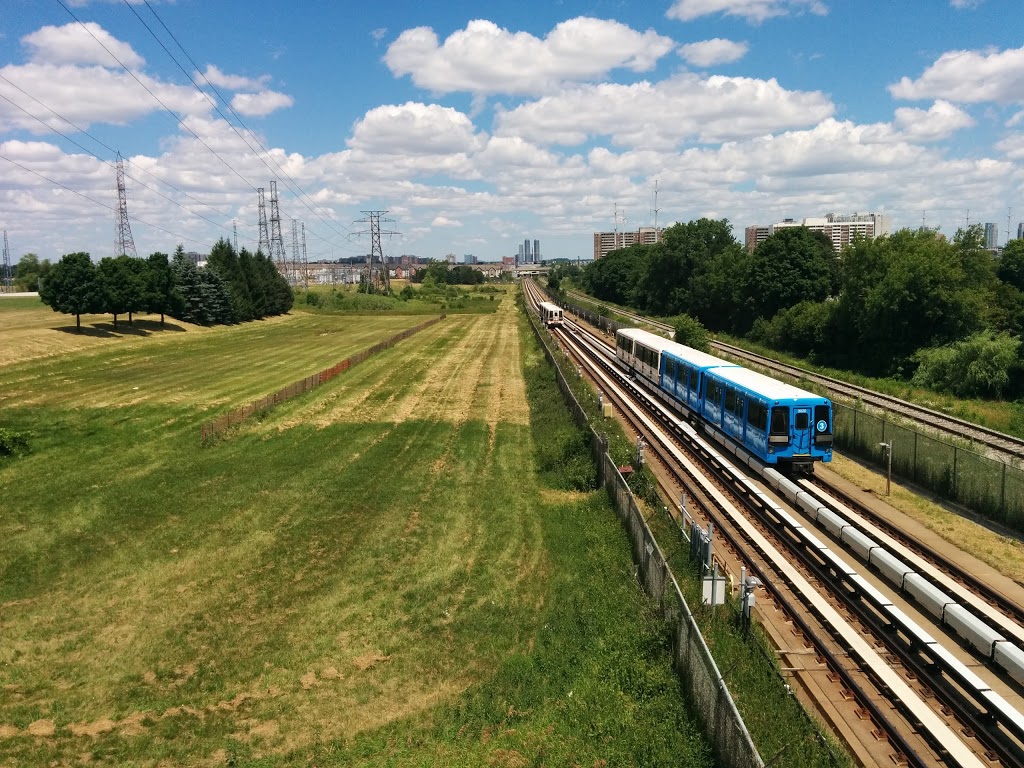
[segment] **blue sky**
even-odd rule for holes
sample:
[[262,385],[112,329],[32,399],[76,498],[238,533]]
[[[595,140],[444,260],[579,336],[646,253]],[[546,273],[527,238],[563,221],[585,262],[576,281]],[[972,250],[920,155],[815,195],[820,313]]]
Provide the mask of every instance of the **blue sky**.
[[336,258],[368,251],[361,210],[387,210],[399,235],[384,239],[384,252],[437,258],[472,253],[487,261],[514,254],[523,239],[540,239],[544,257],[590,258],[593,231],[625,227],[651,225],[657,181],[659,225],[706,216],[729,219],[741,240],[745,225],[834,213],[882,211],[897,228],[926,222],[951,235],[966,222],[997,222],[1002,243],[1024,218],[1024,49],[1019,3],[1002,0],[831,2],[827,0],[675,0],[636,2],[251,2],[32,0],[5,0],[0,15],[0,226],[8,231],[14,258],[29,250],[50,259],[80,249],[102,257],[114,250],[115,152],[126,158],[129,215],[138,252],[205,249],[237,224],[240,244],[256,247],[257,188],[278,184],[286,245],[293,217],[305,224],[310,258]]

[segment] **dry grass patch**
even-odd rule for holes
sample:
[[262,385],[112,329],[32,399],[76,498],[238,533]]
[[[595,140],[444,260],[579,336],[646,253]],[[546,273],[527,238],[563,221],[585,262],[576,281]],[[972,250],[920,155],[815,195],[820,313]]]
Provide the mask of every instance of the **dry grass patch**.
[[372,421],[397,424],[412,419],[423,419],[461,424],[473,419],[483,419],[493,430],[498,423],[526,425],[529,414],[520,363],[520,344],[513,295],[504,296],[497,312],[491,315],[452,316],[344,375],[331,384],[331,389],[280,423],[284,429],[303,422],[325,427],[331,424]]
[[871,491],[895,509],[916,521],[945,540],[968,552],[1009,578],[1024,584],[1024,542],[997,533],[985,527],[919,495],[917,491],[906,487],[897,482],[892,482],[890,496],[884,496],[886,481],[885,475],[872,470],[857,462],[835,453],[827,468],[863,489]]

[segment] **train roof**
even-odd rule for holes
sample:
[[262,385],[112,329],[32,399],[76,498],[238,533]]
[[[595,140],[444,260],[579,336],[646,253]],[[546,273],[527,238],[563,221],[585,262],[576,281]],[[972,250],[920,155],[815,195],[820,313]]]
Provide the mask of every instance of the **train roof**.
[[540,302],[539,306],[546,309],[551,310],[557,310],[561,311],[561,307],[551,302]]
[[707,372],[712,376],[720,380],[740,386],[769,400],[801,400],[828,401],[825,397],[774,379],[761,373],[737,366],[717,369]]
[[735,364],[709,354],[666,339],[656,334],[644,330],[632,329],[619,329],[622,335],[640,342],[646,346],[668,354],[677,359],[688,363],[698,368],[703,369],[720,366],[735,367]]

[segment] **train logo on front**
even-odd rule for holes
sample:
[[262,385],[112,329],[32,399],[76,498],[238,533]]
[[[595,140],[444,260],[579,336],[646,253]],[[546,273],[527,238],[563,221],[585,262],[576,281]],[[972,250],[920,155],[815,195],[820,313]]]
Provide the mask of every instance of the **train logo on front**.
[[819,420],[816,425],[818,432],[827,432],[827,422],[824,420]]

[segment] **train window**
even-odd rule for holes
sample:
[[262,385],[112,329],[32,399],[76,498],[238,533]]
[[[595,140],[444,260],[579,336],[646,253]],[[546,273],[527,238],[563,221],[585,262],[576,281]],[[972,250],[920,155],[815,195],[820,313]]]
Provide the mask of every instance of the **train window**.
[[749,426],[762,432],[766,430],[767,422],[767,407],[762,403],[756,400],[750,402],[748,406],[748,416],[747,421]]
[[696,390],[698,386],[698,372],[694,369],[690,369],[690,390]]
[[[816,425],[816,431],[824,433],[830,432],[829,417],[829,409],[827,405],[816,405],[814,411],[814,417]],[[825,429],[820,429],[823,422]]]
[[705,383],[705,400],[717,404],[721,402],[721,388],[718,383],[709,379]]
[[787,408],[783,407],[771,408],[771,434],[782,435],[788,435],[789,431],[789,412]]
[[742,393],[737,392],[735,396],[735,401],[731,412],[739,418],[742,419],[743,415],[745,398]]
[[726,388],[725,399],[725,409],[731,413],[735,412],[736,396],[736,391],[730,388]]
[[665,373],[669,378],[674,380],[676,375],[676,361],[672,359],[667,358],[665,365]]
[[798,411],[795,416],[795,428],[802,431],[807,429],[809,425],[809,413],[805,411]]

